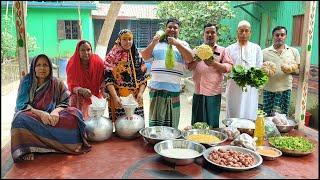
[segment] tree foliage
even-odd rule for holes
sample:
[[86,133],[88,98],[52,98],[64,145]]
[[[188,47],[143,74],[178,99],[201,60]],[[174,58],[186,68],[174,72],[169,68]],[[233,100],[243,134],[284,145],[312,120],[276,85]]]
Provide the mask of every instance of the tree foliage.
[[208,23],[218,24],[219,39],[218,42],[220,45],[225,46],[229,45],[236,40],[230,36],[230,29],[228,26],[220,24],[221,19],[231,18],[235,16],[232,10],[228,1],[163,1],[158,4],[157,15],[162,21],[163,28],[168,18],[173,17],[177,18],[181,23],[181,27],[180,31],[179,38],[184,40],[188,42],[192,48],[199,45],[203,42],[203,26]]
[[[4,16],[2,20],[2,23],[4,28],[2,32],[1,33],[1,62],[5,61],[6,60],[13,59],[16,55],[17,47],[17,40],[15,34],[11,33],[9,27],[13,26],[14,25],[10,25],[11,21],[12,20],[8,17]],[[33,52],[37,49],[39,48],[37,44],[36,38],[31,36],[27,33],[28,53],[32,53]]]

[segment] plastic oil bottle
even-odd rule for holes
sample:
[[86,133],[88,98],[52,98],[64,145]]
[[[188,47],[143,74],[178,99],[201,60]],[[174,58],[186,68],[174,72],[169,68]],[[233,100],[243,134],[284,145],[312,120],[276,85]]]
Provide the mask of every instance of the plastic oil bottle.
[[263,146],[264,144],[265,128],[265,120],[264,118],[265,114],[262,110],[258,110],[256,122],[255,120],[255,125],[254,138],[255,136],[257,138],[256,142],[256,146]]

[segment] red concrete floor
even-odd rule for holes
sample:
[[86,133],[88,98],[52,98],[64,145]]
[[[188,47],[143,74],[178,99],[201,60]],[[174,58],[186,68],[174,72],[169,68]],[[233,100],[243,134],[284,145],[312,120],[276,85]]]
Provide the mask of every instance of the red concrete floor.
[[115,136],[103,142],[96,143],[92,143],[92,150],[86,154],[80,155],[52,154],[36,154],[35,160],[14,164],[10,154],[10,146],[8,145],[3,148],[1,154],[1,162],[2,178],[24,178],[28,179],[39,178],[49,178],[47,179],[58,178],[64,179],[71,178],[166,178],[206,178],[210,179],[217,178],[252,178],[277,179],[282,178],[317,179],[319,176],[318,167],[319,169],[318,158],[318,132],[307,127],[304,132],[293,130],[291,134],[296,135],[302,135],[313,141],[317,145],[316,149],[313,153],[306,156],[298,157],[283,156],[273,161],[265,161],[258,167],[247,171],[239,172],[230,172],[219,169],[208,164],[202,157],[197,159],[194,163],[183,166],[176,166],[166,162],[158,155],[154,151],[151,145],[144,143],[143,139],[127,140],[121,139]]

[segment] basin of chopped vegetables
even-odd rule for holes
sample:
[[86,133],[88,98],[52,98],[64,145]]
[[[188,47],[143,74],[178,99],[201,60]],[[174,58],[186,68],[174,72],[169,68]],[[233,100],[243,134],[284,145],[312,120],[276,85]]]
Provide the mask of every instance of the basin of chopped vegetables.
[[309,152],[313,150],[315,145],[308,140],[302,137],[288,136],[280,136],[278,137],[273,137],[269,138],[269,143],[273,146],[279,149],[279,150],[283,150],[283,149],[287,150],[303,152]]

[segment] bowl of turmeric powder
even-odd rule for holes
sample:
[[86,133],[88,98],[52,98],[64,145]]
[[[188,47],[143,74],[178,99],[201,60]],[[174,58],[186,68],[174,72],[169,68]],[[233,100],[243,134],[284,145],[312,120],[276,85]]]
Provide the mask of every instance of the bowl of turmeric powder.
[[265,160],[274,160],[282,155],[282,152],[279,150],[275,148],[267,146],[257,146],[256,148],[256,152]]

